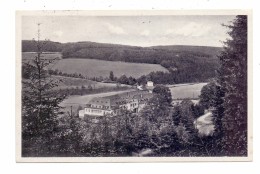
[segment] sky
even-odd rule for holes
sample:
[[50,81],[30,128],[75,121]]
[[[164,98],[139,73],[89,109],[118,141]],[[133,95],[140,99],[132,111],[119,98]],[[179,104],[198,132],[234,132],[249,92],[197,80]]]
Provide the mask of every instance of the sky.
[[128,45],[147,47],[147,46],[164,45],[187,45],[210,46],[222,47],[222,41],[225,41],[228,37],[227,33],[228,29],[220,24],[229,24],[236,17],[230,15],[210,16],[204,15],[196,16],[192,15],[180,16],[173,15],[171,16],[22,16],[22,40],[30,40],[37,37],[37,23],[41,23],[40,27],[41,33],[41,39],[46,39],[63,43],[70,42],[89,41],[103,43],[108,43]]

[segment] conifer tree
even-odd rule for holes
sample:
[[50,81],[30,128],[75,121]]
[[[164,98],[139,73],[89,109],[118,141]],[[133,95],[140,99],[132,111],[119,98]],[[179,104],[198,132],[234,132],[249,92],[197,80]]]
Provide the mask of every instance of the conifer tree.
[[37,47],[37,51],[36,55],[34,59],[28,62],[23,62],[23,70],[27,75],[27,79],[22,79],[22,129],[23,143],[26,143],[26,141],[35,142],[35,139],[41,139],[42,142],[37,142],[38,145],[46,143],[49,144],[58,125],[58,117],[60,110],[59,103],[65,98],[60,95],[52,89],[58,85],[58,81],[53,80],[48,73],[47,68],[50,65],[56,60],[54,59],[45,59],[42,52],[45,42],[40,41],[40,24],[38,24],[38,37],[37,41],[34,41]]
[[234,156],[247,156],[247,16],[236,16],[235,20],[234,20],[232,25],[226,25],[230,30],[228,33],[231,38],[226,41],[224,49],[220,57],[221,67],[220,71],[221,73],[220,81],[225,93],[224,98],[224,114],[222,120],[222,126],[224,135],[222,139],[223,147],[223,151],[225,155]]

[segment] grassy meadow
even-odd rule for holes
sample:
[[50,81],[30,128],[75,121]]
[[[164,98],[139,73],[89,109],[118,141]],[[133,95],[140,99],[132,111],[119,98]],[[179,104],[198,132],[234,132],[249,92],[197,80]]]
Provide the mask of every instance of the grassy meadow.
[[[64,73],[72,74],[76,73],[81,74],[88,77],[100,77],[98,76],[108,77],[111,70],[112,72],[113,70],[114,75],[118,77],[122,75],[131,76],[136,78],[141,76],[142,75],[146,75],[153,71],[160,71],[167,72],[168,70],[160,65],[156,64],[138,63],[134,63],[115,61],[109,61],[90,59],[69,58],[63,59],[61,53],[45,53],[41,55],[46,59],[56,58],[58,59],[56,62],[48,67],[49,68],[53,70],[57,69],[58,70]],[[36,54],[32,52],[23,52],[22,55],[22,59],[23,61],[32,60],[35,56]]]
[[[57,52],[53,53],[54,52],[45,52],[47,53],[43,53],[42,56],[43,59],[53,59],[55,58],[59,60],[63,58],[62,57],[61,53]],[[35,52],[22,52],[22,60],[24,61],[33,60],[35,58],[36,54]]]
[[[69,77],[62,76],[52,75],[52,79],[53,78],[60,81],[58,88],[58,89],[75,88],[77,87],[80,88],[83,86],[86,88],[88,88],[90,85],[93,89],[106,88],[115,88],[117,86],[116,83],[106,83],[98,82],[86,79],[79,78]],[[121,86],[129,86],[127,85],[121,84]]]
[[153,71],[162,71],[167,72],[168,70],[160,65],[141,63],[134,63],[122,62],[108,61],[89,59],[76,59],[74,58],[70,59],[66,58],[68,59],[63,59],[57,62],[52,68],[53,69],[57,69],[61,71],[62,72],[72,74],[76,72],[89,77],[100,77],[98,76],[108,77],[111,70],[112,72],[113,70],[114,75],[118,77],[122,75],[130,76],[135,77],[139,77],[142,75],[146,75]]
[[172,97],[175,101],[177,99],[192,98],[198,98],[200,94],[202,87],[206,85],[208,83],[197,83],[193,84],[182,84],[172,85],[168,85],[171,91]]

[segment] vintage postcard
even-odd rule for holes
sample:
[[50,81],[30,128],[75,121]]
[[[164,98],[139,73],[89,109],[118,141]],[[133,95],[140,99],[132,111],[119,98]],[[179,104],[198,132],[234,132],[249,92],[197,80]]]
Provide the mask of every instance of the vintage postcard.
[[178,11],[17,11],[16,17],[16,162],[164,162],[187,161],[252,161],[252,15],[250,10],[207,10],[185,11]]

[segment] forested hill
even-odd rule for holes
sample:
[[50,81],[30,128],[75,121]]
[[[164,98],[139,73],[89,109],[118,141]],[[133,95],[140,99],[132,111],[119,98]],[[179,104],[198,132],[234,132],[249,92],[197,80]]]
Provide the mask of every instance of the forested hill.
[[[48,41],[40,41],[43,46],[42,51],[45,52],[61,52],[62,50],[63,44],[58,42]],[[22,40],[22,52],[37,52],[37,43],[36,45],[35,41],[29,40]]]
[[[183,54],[193,54],[197,57],[211,57],[213,58],[223,49],[219,47],[199,46],[173,45],[167,46],[161,46],[143,47],[133,46],[114,44],[101,43],[91,42],[82,42],[62,43],[50,41],[44,41],[45,43],[43,49],[44,52],[62,52],[64,58],[72,57],[81,58],[87,58],[102,59],[102,60],[106,59],[110,59],[113,61],[114,59],[123,60],[127,60],[127,56],[133,55],[138,56],[141,60],[140,56],[146,57],[147,56],[154,57],[159,55],[157,54],[162,54],[167,57],[171,56],[172,57],[179,57]],[[37,50],[36,44],[31,40],[22,40],[22,52],[36,52]],[[133,61],[137,59],[128,59]]]
[[[163,46],[143,47],[101,43],[89,42],[61,43],[48,41],[45,45],[43,51],[48,52],[61,52],[63,59],[70,58],[80,58],[95,59],[111,61],[118,61],[140,63],[144,63],[159,64],[168,69],[170,73],[163,79],[175,78],[170,80],[176,82],[199,82],[204,81],[215,76],[215,71],[219,65],[217,55],[221,52],[222,48],[218,47],[194,46],[183,46],[179,45],[167,46]],[[34,52],[38,50],[34,45],[33,41],[27,41],[22,41],[22,52]],[[186,80],[178,80],[178,78],[184,79]],[[163,75],[157,75],[161,77]],[[155,73],[154,76],[157,76]]]
[[221,50],[222,52],[222,48],[221,47],[217,47],[201,46],[192,46],[178,45],[175,45],[171,46],[155,46],[151,48],[166,50],[173,51],[185,52],[189,52],[200,53],[209,55],[213,56],[218,55]]

